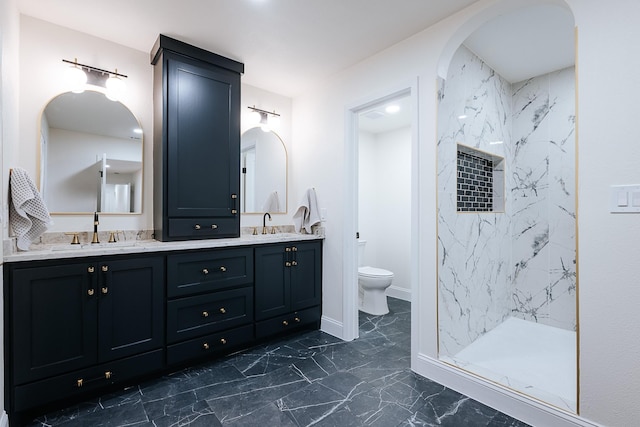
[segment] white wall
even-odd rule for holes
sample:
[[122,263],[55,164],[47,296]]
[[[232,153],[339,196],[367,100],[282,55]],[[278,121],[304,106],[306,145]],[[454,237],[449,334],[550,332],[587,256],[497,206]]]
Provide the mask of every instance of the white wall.
[[392,285],[387,294],[408,300],[411,290],[410,272],[411,250],[410,240],[411,224],[411,127],[375,134],[361,131],[358,143],[359,162],[358,227],[360,238],[367,241],[365,253],[365,265],[386,269],[395,273]]
[[[636,144],[635,101],[640,93],[640,59],[633,54],[640,32],[636,21],[640,13],[640,3],[634,0],[618,0],[604,3],[598,0],[569,0],[578,29],[578,58],[579,204],[580,398],[581,417],[607,425],[617,426],[634,425],[640,417],[636,398],[640,393],[640,380],[629,373],[640,371],[640,337],[636,330],[640,317],[636,304],[640,299],[640,287],[636,285],[640,264],[632,237],[640,233],[640,217],[633,215],[611,215],[608,211],[609,185],[637,182],[640,144]],[[469,33],[498,13],[533,1],[514,1],[480,0],[464,10],[417,35],[317,85],[315,89],[294,99],[293,146],[293,174],[298,188],[313,184],[323,196],[327,214],[323,277],[324,314],[339,325],[343,320],[344,218],[348,218],[343,186],[348,174],[343,156],[345,149],[345,109],[418,76],[420,80],[419,163],[420,202],[419,207],[419,337],[416,349],[428,359],[437,357],[435,279],[436,275],[435,186],[435,79],[442,53],[451,54]],[[327,165],[331,165],[332,173],[326,174]],[[503,407],[506,412],[513,412],[513,408]]]

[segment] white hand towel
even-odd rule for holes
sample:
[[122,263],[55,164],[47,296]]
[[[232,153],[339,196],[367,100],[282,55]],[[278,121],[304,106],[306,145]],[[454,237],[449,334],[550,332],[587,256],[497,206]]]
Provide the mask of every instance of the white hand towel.
[[10,188],[11,202],[9,205],[9,222],[17,238],[17,246],[19,250],[25,251],[29,249],[30,244],[47,230],[51,220],[48,210],[42,198],[35,185],[25,170],[20,168],[15,168],[11,171],[10,178]]
[[281,212],[280,207],[279,199],[277,191],[273,191],[275,192],[270,193],[265,202],[263,206],[262,212]]
[[307,233],[311,233],[311,227],[321,222],[320,209],[317,200],[315,189],[309,187],[306,191],[300,203],[300,205],[293,217],[294,224],[296,232],[300,232],[304,229]]

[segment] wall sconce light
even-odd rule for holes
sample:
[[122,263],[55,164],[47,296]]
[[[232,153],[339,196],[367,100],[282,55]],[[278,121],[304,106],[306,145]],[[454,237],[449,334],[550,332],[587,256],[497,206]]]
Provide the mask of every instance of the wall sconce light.
[[271,112],[257,108],[254,106],[250,106],[248,107],[251,111],[249,119],[251,124],[255,125],[259,125],[264,132],[268,132],[279,127],[280,123],[280,114],[277,114],[275,111]]
[[90,84],[106,88],[105,94],[107,98],[113,101],[118,101],[122,96],[127,88],[123,78],[129,78],[125,75],[117,72],[117,69],[113,72],[88,65],[78,63],[76,58],[72,61],[62,59],[62,61],[71,65],[67,71],[68,79],[74,93],[82,93],[85,89],[86,84]]

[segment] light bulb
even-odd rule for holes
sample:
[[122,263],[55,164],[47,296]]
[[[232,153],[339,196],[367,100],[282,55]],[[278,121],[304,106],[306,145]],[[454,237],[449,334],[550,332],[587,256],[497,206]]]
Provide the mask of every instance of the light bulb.
[[257,111],[254,110],[249,113],[247,117],[248,119],[249,125],[254,126],[258,125],[260,123],[261,119],[261,114]]
[[277,129],[280,125],[280,116],[269,115],[267,119],[267,123],[270,128],[273,129]]
[[111,75],[106,82],[106,94],[107,98],[113,101],[117,101],[121,98],[125,91],[126,85],[124,81],[115,75]]
[[77,93],[82,93],[85,89],[85,85],[87,81],[87,76],[85,72],[81,68],[76,65],[71,65],[66,72],[67,80],[72,92]]

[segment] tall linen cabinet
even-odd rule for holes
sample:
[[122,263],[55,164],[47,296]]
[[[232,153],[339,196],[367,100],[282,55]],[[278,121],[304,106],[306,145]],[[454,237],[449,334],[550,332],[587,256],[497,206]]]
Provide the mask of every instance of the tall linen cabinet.
[[154,67],[154,149],[153,198],[155,239],[165,241],[237,237],[240,233],[239,195],[240,181],[240,77],[244,70],[244,64],[160,34],[151,52],[151,63]]

